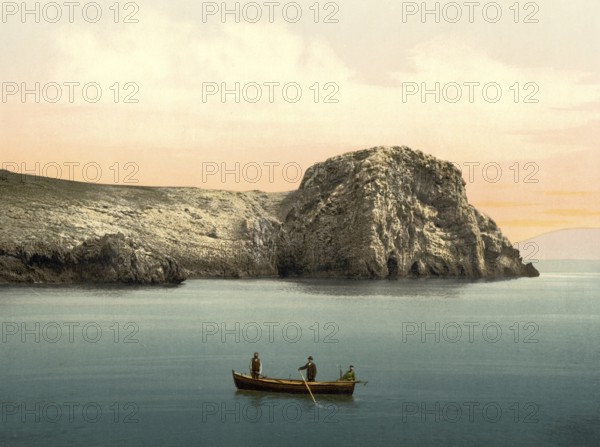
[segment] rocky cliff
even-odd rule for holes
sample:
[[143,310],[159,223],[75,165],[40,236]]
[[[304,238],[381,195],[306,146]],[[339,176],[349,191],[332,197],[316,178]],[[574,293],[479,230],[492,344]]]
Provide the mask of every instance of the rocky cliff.
[[269,194],[258,192],[241,193],[203,190],[195,188],[156,188],[97,185],[14,174],[3,171],[0,176],[0,282],[72,282],[177,283],[188,277],[235,277],[276,276],[274,237],[279,227],[278,208],[286,194]]
[[435,276],[480,278],[489,277],[538,276],[532,265],[523,265],[519,253],[503,235],[493,220],[483,215],[468,203],[461,174],[452,164],[404,147],[381,147],[351,153],[332,158],[309,169],[293,199],[293,206],[285,218],[278,240],[278,271],[283,275],[366,278],[385,278]]
[[290,193],[234,192],[204,190],[193,188],[158,188],[94,185],[0,172],[0,282],[74,282],[179,283],[186,277],[252,277],[287,276],[369,278],[392,278],[410,276],[512,277],[538,275],[533,266],[523,266],[518,253],[493,222],[468,204],[460,173],[450,164],[404,147],[384,147],[346,154],[316,165],[308,170],[298,191]]

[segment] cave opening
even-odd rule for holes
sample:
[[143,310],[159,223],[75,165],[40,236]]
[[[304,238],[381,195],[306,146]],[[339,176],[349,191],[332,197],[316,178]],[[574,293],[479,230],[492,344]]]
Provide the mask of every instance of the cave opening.
[[388,279],[393,280],[397,279],[398,277],[398,263],[397,259],[393,256],[390,256],[387,261]]
[[415,261],[412,265],[410,269],[410,274],[415,277],[419,277],[420,275],[419,266],[417,261]]

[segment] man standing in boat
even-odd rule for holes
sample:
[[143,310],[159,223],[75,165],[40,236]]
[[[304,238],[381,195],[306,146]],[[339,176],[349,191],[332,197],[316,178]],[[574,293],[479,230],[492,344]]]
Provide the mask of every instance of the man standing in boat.
[[250,370],[252,378],[257,379],[262,375],[262,363],[259,357],[259,353],[255,351],[253,358],[251,359],[250,366]]
[[301,367],[297,369],[300,370],[307,370],[307,380],[310,382],[315,381],[317,373],[317,371],[316,364],[312,362],[314,357],[310,356],[308,358],[308,363]]

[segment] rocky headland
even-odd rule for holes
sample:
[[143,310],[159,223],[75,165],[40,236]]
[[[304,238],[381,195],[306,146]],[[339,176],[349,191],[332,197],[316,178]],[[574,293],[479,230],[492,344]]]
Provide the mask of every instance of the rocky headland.
[[441,277],[496,278],[534,276],[539,274],[531,264],[524,265],[519,254],[493,221],[468,204],[462,176],[452,164],[406,147],[377,147],[331,158],[308,169],[298,190],[288,193],[234,192],[188,188],[139,187],[99,185],[36,177],[0,171],[0,283],[117,283],[150,284],[180,283],[186,278],[221,277],[322,277],[392,279],[404,277]]

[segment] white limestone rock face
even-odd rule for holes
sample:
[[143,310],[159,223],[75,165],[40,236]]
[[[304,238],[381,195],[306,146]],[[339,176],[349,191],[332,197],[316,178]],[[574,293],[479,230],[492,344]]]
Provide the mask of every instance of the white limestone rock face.
[[0,282],[37,283],[112,283],[135,284],[177,284],[182,282],[185,278],[177,262],[171,257],[156,253],[144,244],[119,234],[115,234],[86,240],[72,249],[66,249],[62,246],[40,241],[24,245],[12,252],[0,252]]
[[51,283],[76,282],[157,284],[181,282],[185,278],[220,277],[277,277],[275,236],[279,228],[278,207],[285,194],[267,194],[259,191],[245,192],[212,191],[195,188],[157,188],[88,184],[0,172],[0,283],[33,282]]
[[299,189],[291,198],[291,208],[285,219],[278,241],[278,270],[284,276],[375,278],[419,277],[428,276],[482,278],[499,277],[538,276],[532,265],[524,265],[519,255],[492,220],[480,213],[468,203],[461,174],[452,164],[406,147],[378,147],[335,157],[314,166],[307,171]]
[[502,234],[494,222],[468,204],[461,175],[451,164],[405,147],[378,147],[335,157],[309,168],[298,191],[290,193],[237,192],[181,188],[157,188],[88,184],[0,172],[0,283],[31,282],[74,282],[156,284],[182,282],[184,278],[305,276],[313,277],[388,278],[412,276],[467,277],[471,278],[535,276],[539,273],[530,265],[523,265],[519,253]]

